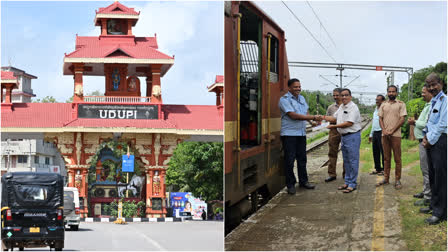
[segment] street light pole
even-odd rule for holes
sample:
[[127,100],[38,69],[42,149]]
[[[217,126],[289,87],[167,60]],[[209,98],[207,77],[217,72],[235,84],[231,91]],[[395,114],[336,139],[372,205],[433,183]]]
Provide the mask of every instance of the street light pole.
[[31,158],[31,139],[29,139],[29,168],[32,173]]

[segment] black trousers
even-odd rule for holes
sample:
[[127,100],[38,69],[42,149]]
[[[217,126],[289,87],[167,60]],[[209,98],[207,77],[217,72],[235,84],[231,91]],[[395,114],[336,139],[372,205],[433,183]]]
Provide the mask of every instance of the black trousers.
[[447,134],[442,134],[439,139],[431,148],[427,149],[429,170],[429,180],[432,193],[431,202],[431,207],[433,211],[433,216],[441,218],[446,218],[447,214]]
[[373,155],[375,167],[376,171],[379,172],[384,171],[384,156],[382,144],[382,131],[375,131],[373,132],[372,143]]
[[282,136],[281,139],[282,139],[284,154],[284,168],[286,180],[286,184],[288,188],[293,187],[297,181],[294,174],[294,161],[297,160],[297,164],[299,181],[300,186],[308,182],[308,178],[306,168],[307,157],[306,156],[306,136]]

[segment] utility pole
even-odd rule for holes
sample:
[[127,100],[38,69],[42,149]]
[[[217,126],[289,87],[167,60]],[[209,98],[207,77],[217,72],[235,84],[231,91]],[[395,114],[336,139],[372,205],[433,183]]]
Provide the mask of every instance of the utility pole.
[[335,69],[340,71],[340,88],[342,89],[343,88],[342,77],[342,71],[345,69],[341,66],[343,65],[340,65]]
[[7,155],[8,158],[7,163],[7,172],[10,172],[10,155],[11,151],[10,147],[9,143],[10,145],[10,139],[7,139],[6,151],[5,151]]
[[31,139],[29,139],[29,168],[32,173],[31,158]]

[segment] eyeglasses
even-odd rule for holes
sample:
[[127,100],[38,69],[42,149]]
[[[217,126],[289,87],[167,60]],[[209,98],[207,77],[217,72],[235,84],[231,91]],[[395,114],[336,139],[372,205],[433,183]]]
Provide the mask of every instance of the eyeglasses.
[[339,95],[342,97],[349,97],[351,95],[346,94],[348,95]]

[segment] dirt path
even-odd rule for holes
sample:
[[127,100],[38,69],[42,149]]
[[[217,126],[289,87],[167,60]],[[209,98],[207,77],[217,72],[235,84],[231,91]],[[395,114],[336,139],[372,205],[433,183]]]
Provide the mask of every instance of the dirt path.
[[[390,185],[376,188],[375,184],[381,177],[360,172],[358,179],[358,189],[352,193],[345,194],[337,190],[337,186],[344,184],[341,177],[330,183],[324,182],[328,168],[324,167],[311,173],[309,180],[317,185],[316,190],[305,190],[299,187],[295,195],[288,195],[284,189],[258,212],[242,224],[226,237],[225,242],[226,250],[364,250],[392,251],[407,250],[406,244],[401,238],[401,219],[399,211],[399,198],[406,194],[413,193],[420,184],[416,178],[403,173],[403,189],[398,191],[393,188],[393,179]],[[340,174],[342,163],[338,162],[338,172]],[[417,163],[413,163],[403,169],[407,170]],[[343,160],[339,157],[339,161]]]

